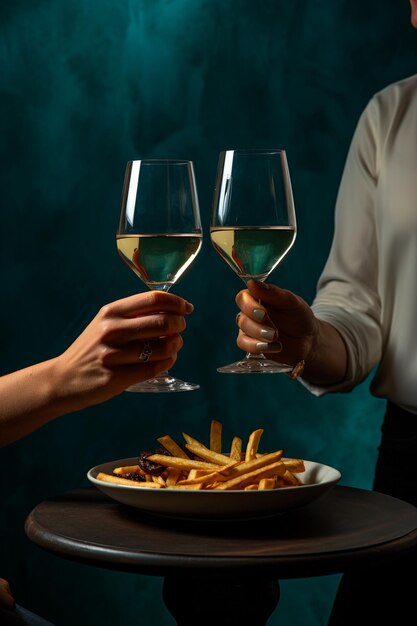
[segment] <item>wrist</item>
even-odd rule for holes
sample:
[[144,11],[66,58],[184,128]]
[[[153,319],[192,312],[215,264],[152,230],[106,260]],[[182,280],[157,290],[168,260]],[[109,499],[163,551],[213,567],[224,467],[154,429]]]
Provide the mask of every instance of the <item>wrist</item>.
[[323,331],[322,324],[321,320],[315,318],[314,326],[314,330],[310,336],[310,344],[307,351],[305,359],[305,369],[307,373],[316,369],[318,361],[320,360],[321,348],[323,341]]
[[45,364],[48,368],[48,399],[54,416],[61,415],[78,410],[79,406],[80,393],[77,389],[77,382],[73,378],[65,365],[65,361],[61,355],[50,360]]
[[305,371],[309,372],[313,366],[320,348],[318,348],[320,341],[320,324],[318,319],[314,318],[313,330],[309,335],[305,337],[304,348],[304,358],[295,363],[292,369],[288,374],[291,379],[294,380],[303,376]]
[[316,329],[312,336],[311,346],[307,356],[303,377],[309,383],[328,386],[342,382],[346,375],[347,363],[347,353],[344,340],[334,326],[327,322],[316,318]]
[[42,377],[41,377],[43,388],[42,394],[43,398],[43,402],[45,409],[45,413],[52,417],[55,417],[63,412],[63,408],[67,400],[65,392],[64,377],[64,373],[60,365],[59,358],[56,357],[42,363]]

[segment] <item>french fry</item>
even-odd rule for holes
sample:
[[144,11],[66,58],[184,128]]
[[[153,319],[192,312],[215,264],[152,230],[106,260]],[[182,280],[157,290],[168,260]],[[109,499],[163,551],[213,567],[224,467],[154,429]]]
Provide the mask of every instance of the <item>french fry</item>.
[[276,482],[276,478],[264,478],[259,481],[259,490],[270,490],[275,488]]
[[201,447],[206,447],[203,443],[187,434],[188,433],[183,432],[182,435],[187,444],[198,446]]
[[295,473],[301,473],[305,471],[305,468],[304,461],[300,459],[283,459],[283,462],[286,467],[290,472]]
[[142,482],[130,480],[100,472],[98,473],[96,478],[105,482],[128,486],[138,488],[161,488],[161,484],[153,482]]
[[234,436],[232,442],[230,452],[230,459],[237,460],[235,461],[239,461],[241,460],[242,448],[242,440],[239,436]]
[[199,456],[203,459],[218,465],[224,465],[230,463],[230,459],[228,456],[217,453],[209,449],[202,445],[199,446],[186,443],[185,446],[191,452],[195,455]]
[[170,468],[168,471],[168,475],[167,475],[165,483],[167,488],[174,487],[177,483],[180,477],[182,472],[180,469],[176,468]]
[[210,450],[217,453],[221,453],[222,447],[222,424],[216,420],[212,420],[210,427]]
[[209,474],[215,473],[211,470],[203,469],[193,469],[189,471],[188,476],[183,476],[182,480],[186,480],[205,477]]
[[247,485],[263,478],[268,478],[272,476],[277,476],[283,474],[285,471],[285,466],[282,461],[278,461],[269,465],[264,466],[248,473],[238,476],[220,484],[218,487],[219,490],[228,490],[241,489]]
[[189,476],[187,479],[183,480],[178,483],[180,485],[196,484],[200,483],[203,485],[209,483],[218,482],[227,480],[227,479],[230,474],[230,469],[237,464],[233,463],[231,465],[225,466],[218,470],[211,473],[205,475],[193,476],[191,478],[191,471]]
[[249,437],[248,443],[246,448],[245,461],[247,462],[256,456],[258,449],[260,439],[263,433],[263,429],[258,429],[253,431]]
[[186,485],[177,484],[175,488],[177,489],[200,490],[203,488],[203,487],[202,483],[194,483],[196,484]]
[[156,454],[148,456],[148,459],[153,462],[169,467],[175,467],[181,469],[206,469],[213,470],[218,467],[216,464],[195,460]]
[[173,456],[183,458],[189,458],[187,454],[184,451],[168,434],[164,436],[157,439],[157,440],[164,448],[170,452]]
[[274,462],[281,461],[283,452],[284,451],[280,450],[275,452],[263,455],[262,457],[257,457],[247,462],[245,461],[238,464],[230,470],[231,477],[236,477],[247,473],[263,467]]
[[128,474],[133,473],[139,474],[144,477],[145,473],[142,469],[141,469],[139,465],[131,465],[133,466],[128,466],[118,467],[113,469],[113,474],[118,475]]
[[191,470],[188,476],[188,478],[191,478],[190,474],[193,473],[194,476],[197,477],[199,476],[202,477],[206,476],[208,473],[212,473],[211,470],[203,469],[193,469],[195,470]]
[[302,484],[302,481],[295,475],[290,471],[288,469],[284,472],[283,477],[282,477],[286,484],[292,486],[298,486]]

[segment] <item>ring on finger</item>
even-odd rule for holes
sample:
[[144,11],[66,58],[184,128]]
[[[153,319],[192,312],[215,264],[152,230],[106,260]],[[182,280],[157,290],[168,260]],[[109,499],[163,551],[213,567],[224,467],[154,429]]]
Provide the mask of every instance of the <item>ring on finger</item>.
[[152,350],[150,346],[149,342],[145,341],[141,352],[139,355],[139,361],[146,363],[150,358],[152,354]]

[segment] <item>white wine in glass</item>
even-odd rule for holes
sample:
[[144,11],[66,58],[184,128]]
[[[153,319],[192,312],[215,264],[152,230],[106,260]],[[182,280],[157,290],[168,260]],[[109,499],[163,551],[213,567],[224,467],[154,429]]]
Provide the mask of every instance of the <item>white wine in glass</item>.
[[[212,244],[220,255],[245,283],[250,279],[263,282],[279,264],[295,242],[297,230],[294,201],[285,150],[274,149],[272,150],[229,150],[220,153],[214,200],[213,215],[210,231]],[[254,354],[248,353],[245,358],[217,369],[222,373],[284,373],[292,370],[292,366],[268,359],[262,354]]]
[[[148,288],[167,292],[191,264],[197,256],[202,244],[202,231],[193,165],[190,160],[149,159],[131,161],[127,163],[119,225],[116,237],[117,248],[120,256]],[[130,387],[127,391],[144,392],[164,392],[191,391],[199,388],[198,384],[182,381],[165,372],[158,376]]]

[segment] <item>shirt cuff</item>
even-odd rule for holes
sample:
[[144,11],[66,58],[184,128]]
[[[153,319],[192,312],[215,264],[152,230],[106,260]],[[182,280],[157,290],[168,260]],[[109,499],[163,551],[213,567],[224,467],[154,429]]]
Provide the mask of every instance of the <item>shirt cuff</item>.
[[365,314],[335,306],[313,304],[312,308],[316,317],[331,324],[340,334],[345,344],[347,355],[347,367],[344,379],[338,383],[330,385],[319,385],[310,383],[301,377],[297,380],[316,397],[331,393],[351,391],[357,384],[365,379],[379,358],[380,332],[376,323]]

